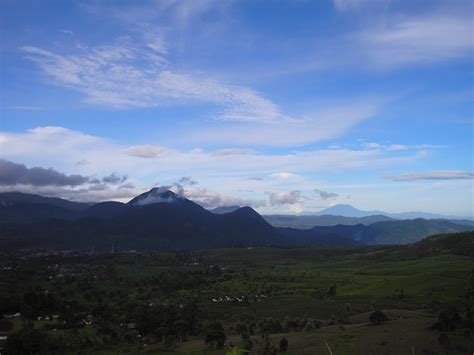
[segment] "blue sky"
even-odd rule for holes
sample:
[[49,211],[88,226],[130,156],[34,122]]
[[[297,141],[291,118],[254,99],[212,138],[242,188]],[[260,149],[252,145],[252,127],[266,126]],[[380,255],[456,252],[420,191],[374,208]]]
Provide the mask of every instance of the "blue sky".
[[[1,67],[0,157],[4,166],[0,166],[0,191],[17,190],[80,200],[126,199],[155,185],[179,186],[186,196],[208,207],[230,204],[250,204],[262,213],[295,213],[318,210],[338,203],[348,203],[363,209],[378,209],[393,212],[419,210],[454,215],[473,216],[473,47],[472,3],[468,1],[380,1],[368,0],[286,1],[4,1],[0,5]],[[33,167],[50,168],[66,177],[77,174],[88,178],[77,184],[39,183],[35,179],[5,177],[7,161],[31,177]]]

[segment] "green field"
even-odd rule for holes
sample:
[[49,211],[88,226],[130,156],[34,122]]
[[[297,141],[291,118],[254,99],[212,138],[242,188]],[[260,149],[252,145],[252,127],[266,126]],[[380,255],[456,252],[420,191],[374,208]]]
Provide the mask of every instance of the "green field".
[[[60,353],[75,353],[79,348],[88,353],[156,353],[223,354],[231,345],[244,345],[243,333],[253,342],[252,353],[265,355],[263,335],[267,334],[270,346],[277,346],[284,336],[289,342],[287,354],[366,354],[468,354],[474,351],[473,332],[464,325],[455,329],[430,329],[437,323],[439,312],[455,307],[463,319],[467,319],[466,290],[472,283],[473,258],[446,250],[426,253],[421,256],[404,247],[367,247],[363,248],[237,248],[185,253],[36,256],[2,256],[1,295],[3,313],[21,312],[21,317],[2,319],[2,336],[11,336],[22,327],[32,328],[60,345],[55,349]],[[214,349],[204,342],[207,323],[216,321],[221,324],[226,337],[224,349]],[[375,309],[381,311],[389,318],[378,326],[368,319]],[[439,343],[441,332],[449,337],[449,345]],[[52,344],[47,352],[55,352]]]

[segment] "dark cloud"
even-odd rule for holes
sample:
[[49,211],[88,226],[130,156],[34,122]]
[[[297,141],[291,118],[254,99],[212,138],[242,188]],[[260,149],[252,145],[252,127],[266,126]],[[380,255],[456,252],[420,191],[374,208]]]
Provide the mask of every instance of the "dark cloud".
[[294,204],[301,200],[301,199],[305,198],[299,190],[292,190],[294,191],[278,192],[274,192],[269,194],[269,201],[270,205],[275,206],[287,204]]
[[88,177],[76,174],[68,175],[59,172],[51,168],[47,169],[40,167],[29,168],[24,165],[11,162],[6,160],[0,159],[0,185],[21,185],[44,186],[52,185],[53,186],[68,186],[73,187],[85,184],[90,182],[90,178]]
[[87,160],[83,159],[84,160],[77,161],[75,164],[78,166],[82,166],[90,164],[91,163]]
[[89,181],[89,183],[94,184],[100,184],[101,182],[101,180],[97,178],[90,178]]
[[178,183],[184,185],[188,185],[192,186],[198,184],[198,182],[194,180],[190,177],[189,176],[185,176],[178,180]]
[[109,188],[107,184],[101,183],[95,183],[97,184],[93,184],[87,189],[90,191],[103,191],[108,189]]
[[338,197],[339,196],[337,193],[327,192],[322,190],[316,189],[315,190],[316,194],[322,199],[326,200]]
[[102,178],[102,182],[104,183],[113,184],[111,185],[121,184],[125,182],[128,178],[126,175],[120,176],[115,173],[113,173],[109,175]]
[[[40,196],[57,197],[74,201],[85,202],[96,202],[120,199],[130,199],[140,192],[130,189],[92,189],[91,187],[74,189],[68,187],[54,186],[38,186],[26,185],[21,187],[21,192],[42,195]],[[0,186],[0,192],[5,192],[18,191],[18,187],[13,186]]]
[[135,187],[135,185],[129,182],[124,184],[123,184],[119,186],[119,189],[134,189]]

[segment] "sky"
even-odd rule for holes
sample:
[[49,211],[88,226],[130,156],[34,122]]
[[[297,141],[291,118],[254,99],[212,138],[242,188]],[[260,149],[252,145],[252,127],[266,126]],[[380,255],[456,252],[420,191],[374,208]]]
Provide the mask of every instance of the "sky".
[[250,205],[263,214],[314,212],[339,203],[350,204],[360,209],[392,212],[419,211],[473,217],[474,193],[473,156],[474,41],[472,1],[403,0],[239,1],[213,0],[100,1],[4,0],[0,4],[1,58],[0,69],[0,191],[20,191],[81,201],[126,200],[155,186],[169,186],[207,208],[229,205]]

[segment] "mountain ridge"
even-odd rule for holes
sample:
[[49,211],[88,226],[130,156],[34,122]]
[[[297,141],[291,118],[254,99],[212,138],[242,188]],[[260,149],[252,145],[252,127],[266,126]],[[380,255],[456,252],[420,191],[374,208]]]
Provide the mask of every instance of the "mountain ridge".
[[[328,226],[314,226],[305,230],[292,228],[278,228],[273,226],[251,207],[241,207],[231,212],[221,214],[213,213],[194,202],[166,189],[155,188],[132,199],[127,203],[109,201],[91,205],[69,205],[67,200],[49,200],[40,196],[28,196],[19,195],[20,202],[13,201],[16,195],[6,195],[10,202],[0,204],[0,247],[6,250],[10,248],[16,249],[29,248],[64,249],[109,248],[112,243],[126,249],[158,250],[203,249],[238,246],[268,246],[272,245],[287,246],[381,244],[403,244],[412,243],[432,234],[474,230],[474,222],[466,221],[434,220],[417,219],[413,220],[393,220],[378,216],[383,219],[370,224],[354,223],[364,219],[353,219],[354,225],[339,224]],[[27,200],[31,197],[33,201],[28,205]],[[57,207],[58,202],[64,207]],[[3,196],[0,192],[0,203]]]
[[368,211],[358,209],[348,204],[338,204],[311,214],[312,215],[335,215],[347,217],[366,217],[376,215],[383,215],[395,219],[414,219],[418,218],[431,219],[474,219],[474,217],[458,216],[450,216],[438,214],[427,212],[415,211],[395,213],[391,213],[378,210],[374,210]]

